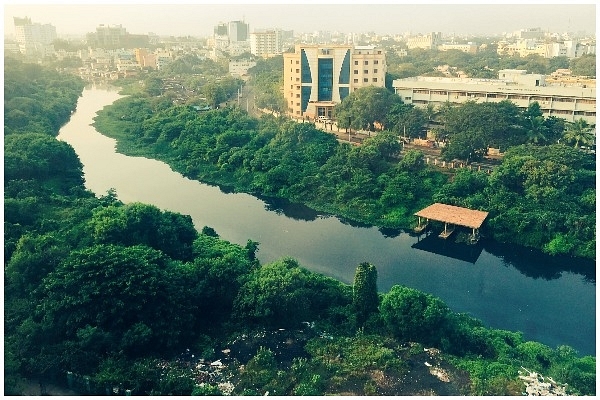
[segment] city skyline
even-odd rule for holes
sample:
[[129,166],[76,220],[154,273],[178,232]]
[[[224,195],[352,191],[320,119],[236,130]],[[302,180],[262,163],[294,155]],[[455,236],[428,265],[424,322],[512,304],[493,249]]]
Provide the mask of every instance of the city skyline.
[[573,5],[557,4],[431,4],[380,4],[376,5],[335,3],[331,4],[180,4],[172,5],[144,3],[119,5],[70,3],[56,4],[4,4],[5,37],[14,34],[14,17],[28,17],[35,23],[55,25],[58,36],[81,35],[94,31],[100,25],[121,25],[130,33],[139,34],[155,33],[162,36],[189,36],[206,37],[212,34],[214,26],[221,22],[242,20],[249,24],[251,33],[256,29],[275,28],[293,30],[295,34],[322,31],[353,33],[374,32],[383,35],[389,34],[442,32],[446,34],[467,35],[498,35],[528,28],[540,28],[544,31],[561,33],[584,31],[589,34],[596,34],[596,7],[594,3]]

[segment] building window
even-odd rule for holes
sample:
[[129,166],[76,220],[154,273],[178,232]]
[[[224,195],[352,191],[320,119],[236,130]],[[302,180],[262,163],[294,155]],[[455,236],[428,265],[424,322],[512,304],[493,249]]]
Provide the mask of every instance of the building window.
[[333,58],[318,58],[318,90],[317,97],[318,101],[332,101],[333,77]]
[[301,71],[298,69],[296,69],[296,73],[299,73]]
[[363,72],[364,74],[368,74],[370,72],[368,70],[364,70]]
[[350,52],[347,50],[345,53],[339,74],[338,84],[349,84],[350,78]]
[[353,81],[354,83],[358,83],[358,79],[354,79]]
[[374,71],[374,73],[378,73],[378,69],[374,69],[373,73]]
[[377,78],[373,78],[373,82],[377,82]]
[[299,60],[296,60],[296,64],[298,65],[299,64]]
[[368,78],[364,78],[363,81],[364,82],[368,82],[369,81]]
[[354,70],[354,74],[358,74],[358,70]]
[[368,65],[368,61],[366,59],[364,62],[364,65]]
[[290,85],[290,89],[293,89],[294,86],[292,85]]
[[378,65],[377,64],[379,63],[378,60],[374,60],[374,64]]
[[356,59],[354,62],[354,65],[359,65],[359,63]]

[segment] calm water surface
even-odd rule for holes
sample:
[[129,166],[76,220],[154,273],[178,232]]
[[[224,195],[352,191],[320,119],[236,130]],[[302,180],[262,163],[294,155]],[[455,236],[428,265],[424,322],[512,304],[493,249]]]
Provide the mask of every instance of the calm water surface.
[[83,164],[87,188],[101,196],[113,187],[122,202],[141,202],[191,216],[196,227],[211,226],[225,240],[244,245],[249,238],[260,243],[258,257],[264,264],[286,256],[293,257],[306,267],[348,283],[352,282],[356,266],[365,260],[377,266],[379,291],[387,292],[395,284],[410,286],[440,298],[455,311],[470,313],[491,327],[523,332],[526,339],[540,341],[553,347],[566,343],[584,354],[595,355],[596,325],[595,263],[581,260],[551,258],[537,252],[483,241],[476,246],[459,245],[438,239],[435,235],[418,237],[404,232],[352,225],[333,217],[316,212],[303,206],[273,199],[261,199],[245,194],[228,193],[219,188],[187,179],[162,162],[141,157],[129,157],[115,152],[115,141],[99,134],[91,125],[96,112],[120,97],[113,89],[90,87],[85,90],[70,121],[60,132],[59,139],[71,143]]

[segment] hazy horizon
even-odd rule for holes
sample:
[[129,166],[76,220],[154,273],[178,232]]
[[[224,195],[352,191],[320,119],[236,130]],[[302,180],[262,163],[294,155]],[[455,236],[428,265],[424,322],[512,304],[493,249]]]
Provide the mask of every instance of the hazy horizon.
[[563,33],[584,31],[589,34],[596,34],[596,7],[595,3],[574,5],[556,4],[420,4],[378,4],[374,5],[345,3],[321,4],[310,3],[304,4],[178,4],[172,5],[143,3],[135,4],[51,4],[4,4],[4,35],[14,35],[14,17],[30,17],[33,23],[50,24],[55,25],[58,36],[79,35],[95,31],[99,25],[121,25],[131,34],[145,34],[152,32],[162,36],[208,36],[212,34],[214,26],[221,22],[243,20],[250,25],[250,33],[256,29],[277,28],[302,33],[318,31],[389,34],[441,32],[449,34],[495,35],[527,28],[540,28],[544,31]]

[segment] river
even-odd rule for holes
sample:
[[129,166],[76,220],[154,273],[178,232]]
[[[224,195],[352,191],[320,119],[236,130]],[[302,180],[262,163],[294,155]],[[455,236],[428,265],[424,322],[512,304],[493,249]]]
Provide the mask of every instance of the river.
[[84,92],[70,121],[61,129],[58,139],[72,144],[82,163],[87,187],[100,197],[113,187],[122,202],[141,202],[191,216],[197,229],[210,225],[225,240],[244,245],[249,238],[260,243],[257,255],[262,264],[287,256],[297,259],[303,267],[352,284],[356,266],[367,260],[378,269],[378,289],[385,293],[394,285],[403,285],[415,288],[441,298],[453,311],[470,313],[490,327],[523,332],[525,339],[538,341],[553,347],[563,344],[571,345],[582,355],[595,355],[596,323],[595,262],[549,257],[536,251],[506,246],[484,240],[474,246],[461,245],[439,239],[435,235],[418,237],[409,233],[351,224],[332,216],[316,212],[304,206],[273,199],[261,199],[247,194],[229,193],[225,190],[185,178],[162,162],[141,157],[130,157],[115,152],[116,141],[101,135],[91,126],[96,112],[120,97],[114,89],[88,86]]

